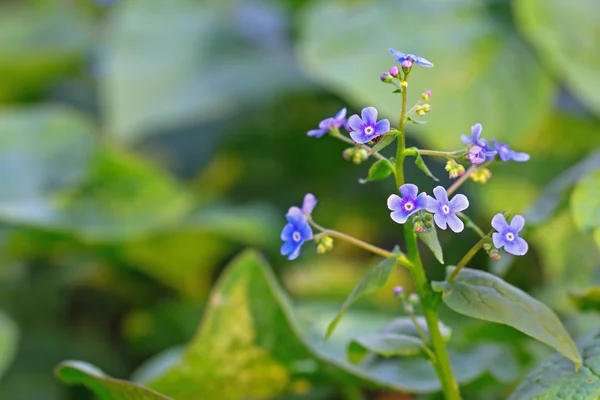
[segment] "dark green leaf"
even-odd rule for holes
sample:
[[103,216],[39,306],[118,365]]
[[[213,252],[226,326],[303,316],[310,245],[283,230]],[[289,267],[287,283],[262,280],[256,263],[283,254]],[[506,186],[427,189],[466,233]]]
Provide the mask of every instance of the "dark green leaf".
[[577,308],[583,311],[600,311],[600,286],[594,286],[583,290],[571,293],[568,295]]
[[348,359],[353,363],[358,363],[364,359],[370,352],[387,358],[397,356],[413,356],[418,355],[424,352],[425,345],[421,339],[412,336],[390,333],[372,333],[355,338],[350,343],[348,347]]
[[379,152],[393,142],[397,135],[394,133],[390,133],[392,134],[387,134],[378,142],[372,148],[373,152]]
[[18,348],[18,343],[19,331],[17,325],[7,315],[0,311],[0,378],[11,364],[16,356]]
[[579,351],[583,356],[583,366],[578,372],[574,369],[572,364],[558,353],[552,356],[531,371],[508,400],[547,400],[558,399],[581,400],[597,400],[600,393],[600,348],[600,329],[596,329],[577,341]]
[[426,231],[422,233],[418,233],[417,235],[422,242],[427,245],[427,246],[432,252],[437,260],[442,264],[444,264],[443,251],[439,241],[437,231],[434,224],[431,229],[426,229]]
[[397,93],[402,93],[402,90],[398,88],[399,89],[395,89],[392,93],[396,94]]
[[440,180],[434,176],[429,169],[425,163],[422,157],[418,152],[415,159],[415,163],[418,168],[428,176],[436,182]]
[[596,113],[600,115],[600,93],[597,89],[600,85],[600,78],[597,73],[600,68],[600,54],[597,50],[597,43],[600,43],[600,32],[597,25],[598,4],[596,0],[581,0],[572,3],[564,0],[520,0],[515,2],[514,8],[518,27],[537,49],[543,61],[551,71],[568,85],[571,90],[585,101]]
[[330,337],[338,323],[349,306],[359,299],[374,292],[384,286],[392,272],[395,268],[396,262],[395,258],[389,258],[384,260],[374,267],[369,270],[353,290],[345,301],[337,315],[331,322],[328,327],[325,337],[326,339]]
[[600,169],[589,174],[578,183],[572,195],[571,202],[571,206],[575,222],[580,229],[585,233],[593,233],[600,230]]
[[[570,336],[559,319],[550,308],[514,286],[495,276],[483,271],[464,268],[454,282],[432,282],[432,286],[435,291],[442,292],[444,303],[456,312],[475,318],[505,324],[510,326],[556,349],[578,366],[581,364],[581,357]],[[447,268],[447,277],[453,272],[455,267],[451,266]]]
[[392,174],[393,170],[389,164],[387,160],[378,160],[371,166],[368,173],[368,177],[365,179],[360,179],[359,182],[363,184],[372,181],[381,180],[386,178]]
[[[381,332],[412,336],[418,338],[419,334],[412,320],[408,316],[395,319],[387,325]],[[438,321],[438,325],[443,338],[446,342],[450,341],[452,333],[452,329],[448,327],[440,321]],[[429,337],[429,333],[427,323],[424,317],[418,316],[416,320],[423,332]]]
[[76,361],[68,361],[60,364],[55,371],[56,376],[63,382],[71,385],[76,384],[84,385],[93,392],[97,396],[99,400],[169,400],[171,399],[154,391],[134,383],[113,378],[106,375],[99,369],[87,363]]

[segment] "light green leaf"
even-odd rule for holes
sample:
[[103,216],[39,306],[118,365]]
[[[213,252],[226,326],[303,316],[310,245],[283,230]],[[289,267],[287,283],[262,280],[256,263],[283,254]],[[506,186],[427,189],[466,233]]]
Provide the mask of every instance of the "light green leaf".
[[514,8],[517,24],[523,34],[537,49],[545,65],[560,79],[565,80],[570,89],[589,105],[596,113],[600,115],[600,78],[597,73],[600,68],[600,54],[598,50],[600,35],[597,25],[598,4],[596,0],[580,0],[576,2],[571,2],[567,0],[520,0],[515,2]]
[[423,125],[427,123],[427,121],[421,120],[417,120],[410,117],[408,119],[409,123],[410,122],[417,125]]
[[[475,318],[508,325],[554,348],[575,363],[578,368],[581,364],[581,357],[570,336],[559,319],[550,308],[514,286],[495,276],[483,271],[464,268],[459,274],[454,282],[432,282],[432,286],[435,291],[442,293],[444,303],[454,311]],[[451,265],[447,269],[447,276],[451,275],[455,268]]]
[[[551,108],[554,88],[551,80],[530,50],[512,30],[511,25],[497,19],[485,2],[436,0],[428,2],[381,0],[365,2],[312,2],[302,22],[298,48],[300,61],[310,75],[357,106],[372,105],[384,116],[396,121],[399,115],[398,99],[389,92],[389,87],[376,81],[381,69],[392,64],[393,58],[387,51],[389,47],[423,56],[435,64],[434,68],[413,67],[408,88],[409,108],[425,89],[431,89],[436,103],[443,105],[432,112],[426,125],[414,126],[414,131],[424,132],[429,143],[435,143],[438,148],[450,149],[460,145],[459,134],[468,132],[471,125],[479,121],[486,127],[487,134],[505,142],[527,134],[531,128],[542,121]],[[501,14],[510,12],[510,4],[504,1],[498,7]]]
[[418,238],[430,249],[440,264],[444,264],[443,251],[439,241],[436,227],[433,225],[430,229],[426,229],[424,233],[417,233]]
[[18,328],[15,322],[4,313],[0,311],[0,379],[13,361],[17,353],[19,332]]
[[417,154],[415,160],[415,165],[424,173],[435,181],[439,181],[439,179],[438,178],[434,176],[425,163],[421,155],[417,152]]
[[[418,338],[419,334],[412,320],[408,317],[403,317],[392,320],[381,332],[413,336]],[[438,321],[439,330],[445,342],[449,342],[452,335],[452,329],[444,324],[442,321]],[[424,317],[420,316],[415,318],[418,324],[427,337],[429,337],[429,333],[427,323]]]
[[390,333],[373,333],[371,334],[363,335],[356,338],[351,341],[348,347],[348,358],[353,363],[360,363],[370,352],[387,358],[397,356],[413,356],[418,355],[424,352],[425,345],[421,339],[412,336]]
[[368,173],[368,177],[364,179],[360,179],[359,182],[362,184],[372,181],[381,180],[386,178],[392,174],[393,170],[387,160],[378,160],[371,166]]
[[583,290],[571,293],[568,295],[577,308],[583,311],[600,311],[600,286],[593,286]]
[[394,134],[389,134],[385,135],[382,139],[373,146],[372,151],[374,152],[378,152],[380,151],[389,145],[394,141],[397,136],[397,134],[393,133]]
[[362,279],[353,290],[345,301],[337,315],[331,322],[328,327],[325,337],[325,340],[329,338],[335,329],[336,326],[350,305],[359,299],[374,292],[384,286],[392,272],[395,268],[396,262],[395,258],[389,258],[384,260],[368,271]]
[[600,230],[600,169],[589,174],[578,183],[571,197],[571,207],[575,222],[579,228],[585,233],[593,233]]
[[531,371],[508,400],[551,400],[558,399],[581,400],[598,400],[600,392],[600,377],[598,373],[600,369],[600,330],[596,329],[577,341],[579,350],[583,357],[583,367],[577,372],[571,363],[559,354],[555,354],[539,365]]
[[99,400],[171,400],[170,398],[154,391],[134,383],[109,377],[96,367],[86,363],[78,361],[66,361],[57,366],[55,373],[58,378],[65,383],[72,385],[77,384],[85,385],[89,389],[97,396]]

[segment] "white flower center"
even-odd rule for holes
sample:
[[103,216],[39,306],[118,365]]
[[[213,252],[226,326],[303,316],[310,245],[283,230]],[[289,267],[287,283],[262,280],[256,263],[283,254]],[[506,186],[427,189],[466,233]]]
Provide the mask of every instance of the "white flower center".
[[448,205],[443,205],[442,207],[442,211],[444,214],[448,214],[450,213],[450,209]]
[[293,241],[298,242],[302,239],[302,237],[300,233],[301,232],[295,231],[292,236]]
[[414,206],[412,202],[407,202],[406,204],[405,202],[404,209],[407,211],[411,211],[414,207]]
[[511,232],[508,232],[505,236],[506,240],[511,241],[511,242],[515,239],[515,235]]
[[370,126],[369,126],[364,129],[364,133],[367,135],[372,135],[374,132],[374,128]]

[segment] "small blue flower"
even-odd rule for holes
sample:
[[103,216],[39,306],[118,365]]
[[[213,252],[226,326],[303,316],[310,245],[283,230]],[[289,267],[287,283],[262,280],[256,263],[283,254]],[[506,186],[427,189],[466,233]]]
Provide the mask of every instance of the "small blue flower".
[[306,216],[298,207],[292,207],[287,214],[286,218],[288,222],[284,227],[281,233],[281,238],[284,242],[280,249],[282,256],[288,256],[288,260],[294,260],[299,256],[301,248],[304,242],[313,238],[313,233]]
[[467,154],[467,159],[473,164],[478,165],[484,163],[486,159],[486,155],[482,147],[481,147],[477,145],[473,145],[469,150]]
[[[465,135],[461,135],[461,140],[464,144],[468,146],[472,146],[468,154],[467,153],[467,158],[474,164],[481,164],[483,162],[478,162],[482,156],[485,156],[485,160],[489,161],[493,159],[497,153],[495,149],[494,149],[488,144],[487,140],[481,137],[482,129],[482,124],[478,123],[471,127],[471,137]],[[475,146],[479,147],[482,150],[472,150]],[[476,161],[477,162],[473,162],[472,158]]]
[[526,241],[520,237],[518,233],[523,229],[525,221],[523,217],[519,215],[515,215],[509,225],[504,215],[499,213],[494,216],[491,222],[492,227],[498,232],[493,233],[492,238],[494,246],[499,249],[503,247],[506,252],[517,256],[524,255],[528,250],[528,245]]
[[342,108],[334,117],[332,117],[322,120],[319,124],[319,129],[311,130],[307,133],[308,136],[312,136],[317,138],[321,137],[328,132],[334,129],[337,129],[346,123],[345,115],[346,117],[346,108]]
[[399,224],[402,224],[406,222],[409,216],[425,208],[427,196],[425,193],[418,193],[418,187],[413,184],[404,184],[398,189],[402,197],[395,194],[390,195],[387,201],[388,208],[392,211],[391,216],[392,220]]
[[432,67],[435,65],[424,58],[411,54],[406,54],[391,48],[389,50],[390,54],[394,56],[396,62],[403,63],[408,60],[411,64],[414,63],[420,65],[424,67]]
[[495,139],[491,139],[501,160],[507,162],[505,161],[513,160],[519,162],[525,162],[530,159],[530,155],[526,153],[522,152],[516,152],[507,145],[506,144],[497,142]]
[[439,228],[445,230],[448,225],[451,230],[457,233],[463,231],[464,227],[464,223],[454,214],[464,210],[469,207],[469,202],[466,196],[458,194],[449,201],[446,190],[442,186],[438,186],[432,190],[436,198],[427,195],[426,210],[434,214],[434,221]]
[[303,214],[307,216],[311,215],[313,210],[317,203],[317,200],[313,194],[309,193],[307,194],[306,194],[303,200],[303,205],[301,210]]
[[348,119],[348,126],[350,129],[350,136],[356,143],[363,144],[368,142],[390,131],[390,122],[386,119],[377,122],[378,111],[373,107],[365,107],[361,113],[362,118],[355,114]]

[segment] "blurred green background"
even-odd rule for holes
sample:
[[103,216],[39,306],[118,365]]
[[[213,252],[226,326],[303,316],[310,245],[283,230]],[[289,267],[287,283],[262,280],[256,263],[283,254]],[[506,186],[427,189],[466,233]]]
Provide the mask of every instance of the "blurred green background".
[[[389,289],[352,309],[328,346],[321,343],[325,325],[366,270],[378,261],[362,251],[339,243],[332,253],[319,257],[309,244],[298,261],[290,262],[279,255],[279,235],[288,206],[299,205],[305,192],[314,193],[320,201],[314,217],[322,224],[390,249],[401,240],[401,228],[391,221],[384,201],[394,188],[391,180],[360,185],[357,180],[367,175],[368,165],[356,166],[342,159],[344,144],[329,138],[311,139],[305,133],[346,105],[350,115],[371,104],[394,123],[398,117],[400,99],[378,77],[393,64],[388,47],[420,55],[435,63],[435,69],[414,68],[409,89],[411,103],[427,88],[433,91],[428,124],[409,129],[409,145],[440,150],[460,150],[460,138],[476,121],[484,124],[484,137],[493,137],[533,156],[528,163],[495,163],[492,180],[485,185],[469,182],[462,188],[472,202],[467,214],[485,228],[495,213],[506,211],[526,215],[530,252],[517,260],[506,257],[492,263],[482,252],[472,266],[493,271],[556,309],[574,336],[600,325],[596,312],[579,312],[570,295],[600,282],[600,44],[599,3],[595,0],[434,1],[352,0],[339,1],[243,0],[4,0],[0,1],[0,359],[0,399],[84,400],[93,397],[84,387],[62,385],[51,372],[64,359],[79,359],[92,363],[112,376],[146,382],[149,368],[165,371],[180,347],[191,340],[205,310],[222,298],[208,294],[220,276],[225,290],[236,294],[235,278],[223,278],[223,268],[245,248],[258,249],[271,266],[247,278],[248,300],[263,298],[263,272],[272,269],[285,292],[291,294],[301,329],[298,340],[313,341],[321,367],[305,370],[315,356],[287,334],[272,335],[284,318],[276,308],[277,296],[257,302],[251,342],[261,349],[248,363],[217,341],[245,324],[238,308],[205,317],[219,320],[196,338],[198,361],[206,373],[181,379],[198,384],[195,395],[185,394],[166,377],[151,386],[175,399],[265,398],[360,399],[360,392],[372,399],[412,399],[375,386],[391,380],[409,392],[436,392],[435,384],[422,377],[371,376],[361,379],[332,373],[331,359],[343,364],[346,339],[359,331],[374,331],[400,311]],[[462,319],[448,312],[445,321],[454,328],[452,347],[482,346],[460,362],[481,366],[469,374],[464,366],[465,399],[504,399],[532,365],[551,351],[511,329]],[[463,234],[440,233],[447,263],[456,263],[478,238],[467,230]],[[436,183],[409,164],[408,179],[429,192]],[[444,277],[444,269],[426,248],[423,256],[431,279]],[[485,370],[499,355],[512,359],[507,371]],[[438,159],[427,159],[430,169],[448,186],[447,175]],[[411,282],[401,273],[388,286]],[[279,361],[270,370],[263,359]],[[225,383],[240,390],[221,391]],[[146,363],[160,352],[163,358]]]

